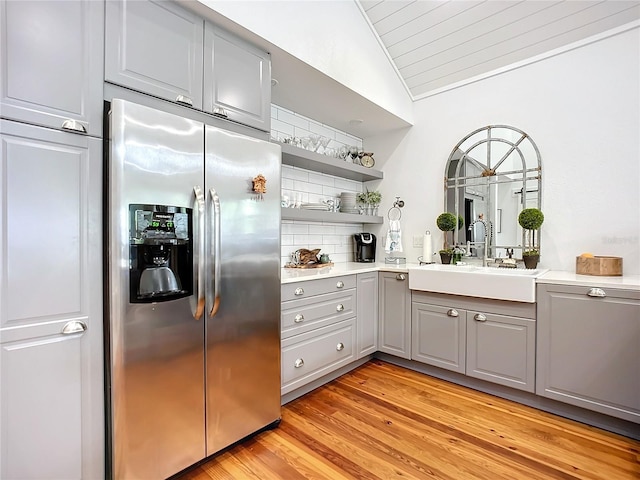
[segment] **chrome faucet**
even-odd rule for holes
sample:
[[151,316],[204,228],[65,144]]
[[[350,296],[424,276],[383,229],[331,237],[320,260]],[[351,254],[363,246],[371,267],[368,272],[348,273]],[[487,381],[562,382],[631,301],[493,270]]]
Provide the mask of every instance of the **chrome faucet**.
[[471,232],[476,223],[482,223],[484,227],[484,247],[483,262],[482,265],[486,268],[489,255],[489,245],[492,235],[492,225],[490,221],[486,221],[481,218],[472,221],[468,229]]

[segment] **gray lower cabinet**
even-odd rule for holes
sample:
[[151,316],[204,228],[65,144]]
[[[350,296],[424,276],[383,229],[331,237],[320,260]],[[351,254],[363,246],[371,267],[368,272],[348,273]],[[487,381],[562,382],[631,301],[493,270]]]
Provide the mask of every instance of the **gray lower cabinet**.
[[356,331],[357,337],[357,359],[375,353],[378,349],[378,272],[370,272],[357,274],[357,327]]
[[407,273],[379,272],[379,291],[378,295],[379,307],[379,322],[378,347],[379,351],[407,359],[411,359],[411,295]]
[[167,100],[184,104],[202,110],[203,76],[203,54],[204,20],[196,15],[182,8],[173,2],[148,0],[106,0],[105,37],[105,80],[123,86]]
[[205,27],[204,86],[204,111],[224,116],[229,119],[265,131],[270,131],[271,85],[271,66],[269,54],[207,22]]
[[101,139],[0,119],[0,168],[2,179],[0,251],[4,252],[0,265],[3,287],[0,291],[0,442],[3,449],[0,459],[0,478],[12,479],[23,478],[102,478],[104,474],[104,442],[102,302],[102,160]]
[[412,359],[423,363],[499,384],[530,392],[534,391],[535,385],[536,331],[535,304],[489,300],[414,291],[412,297]]
[[538,329],[536,394],[640,424],[640,292],[610,288],[593,288],[589,286],[575,286],[548,284],[541,284],[537,286],[538,310]]
[[491,314],[484,311],[467,311],[466,316],[466,331],[467,335],[466,348],[466,375],[533,393],[535,384],[535,358],[536,324],[535,320],[531,319]]
[[356,320],[357,312],[356,275],[345,276],[285,284],[281,288],[282,307],[281,312],[281,353],[282,395],[287,394],[355,360],[356,356]]
[[2,36],[0,43],[0,117],[57,129],[63,129],[102,137],[103,27],[104,3],[91,0],[63,2],[41,1],[0,1],[0,29]]
[[453,308],[414,302],[412,306],[412,359],[442,368],[464,374],[466,369],[466,311]]

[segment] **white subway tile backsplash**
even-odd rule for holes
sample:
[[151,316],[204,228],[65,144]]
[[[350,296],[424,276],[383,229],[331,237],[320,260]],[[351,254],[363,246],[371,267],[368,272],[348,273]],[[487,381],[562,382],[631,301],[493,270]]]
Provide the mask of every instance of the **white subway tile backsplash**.
[[275,137],[279,137],[294,136],[294,126],[276,119],[271,119],[271,129],[277,131],[281,134]]
[[[314,184],[323,185],[326,183],[326,179],[332,177],[325,177],[323,174],[314,172],[309,172],[309,182]],[[333,180],[332,178],[332,182],[333,184]]]
[[[300,248],[314,249],[319,247],[322,253],[328,253],[335,264],[354,260],[353,234],[366,230],[362,224],[349,224],[329,222],[312,222],[283,220],[281,231],[281,261],[283,266],[290,261],[290,254]],[[282,165],[282,194],[288,196],[291,201],[308,202],[319,202],[340,196],[341,192],[360,192],[364,189],[362,183],[286,165]],[[351,135],[273,104],[271,109],[272,123],[271,137],[282,139],[293,136],[302,138],[314,133],[330,139],[329,148],[338,149],[343,146],[356,146],[362,149],[362,140]]]
[[336,130],[325,126],[317,122],[311,121],[309,128],[311,132],[325,137],[331,139],[335,139]]
[[293,171],[289,174],[292,175],[288,178],[293,178],[294,180],[298,180],[306,182],[310,181],[309,180],[309,171],[300,168],[294,167]]
[[309,130],[309,120],[306,118],[293,113],[291,113],[285,110],[279,110],[277,115],[277,119],[285,123],[308,130]]

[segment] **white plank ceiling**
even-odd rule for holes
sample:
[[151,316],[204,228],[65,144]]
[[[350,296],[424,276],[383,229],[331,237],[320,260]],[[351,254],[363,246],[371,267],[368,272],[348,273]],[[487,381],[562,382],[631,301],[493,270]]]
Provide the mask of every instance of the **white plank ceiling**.
[[568,45],[640,19],[640,0],[571,0],[565,1],[529,0],[358,0],[414,99],[423,97],[434,91],[468,80]]

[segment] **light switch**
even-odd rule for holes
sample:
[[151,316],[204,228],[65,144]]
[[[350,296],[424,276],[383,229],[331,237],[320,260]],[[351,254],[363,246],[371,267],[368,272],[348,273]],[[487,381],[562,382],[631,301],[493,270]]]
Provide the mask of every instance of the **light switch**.
[[422,247],[423,245],[423,235],[413,235],[413,247]]

